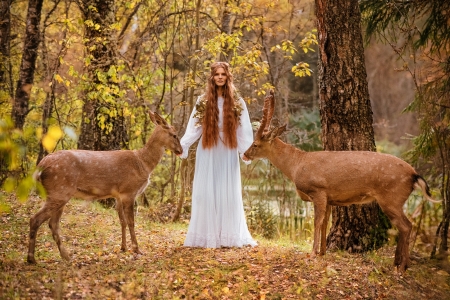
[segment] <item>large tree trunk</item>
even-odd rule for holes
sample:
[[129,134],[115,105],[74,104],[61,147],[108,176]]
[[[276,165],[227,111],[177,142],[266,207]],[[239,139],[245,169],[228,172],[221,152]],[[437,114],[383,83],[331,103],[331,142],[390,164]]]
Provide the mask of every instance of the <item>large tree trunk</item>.
[[[373,121],[364,61],[364,53],[360,22],[360,15],[358,0],[316,0],[316,14],[318,21],[319,59],[319,100],[322,128],[322,139],[325,150],[335,151],[340,150],[362,150],[375,151],[374,133],[372,125]],[[377,204],[373,203],[368,205],[332,208],[333,222],[327,241],[328,248],[336,248],[356,252],[366,251],[381,246],[387,239],[387,231],[389,223]]]
[[38,48],[40,40],[40,34],[39,27],[43,0],[30,0],[28,5],[26,32],[19,75],[12,112],[12,118],[15,123],[15,127],[19,129],[23,129],[26,117],[29,111],[29,100],[34,79],[35,65],[36,64]]
[[[84,15],[85,25],[85,47],[87,63],[88,82],[86,86],[80,137],[78,141],[78,149],[105,151],[103,150],[118,150],[127,147],[128,138],[127,127],[120,98],[116,91],[120,90],[115,73],[109,71],[116,70],[117,56],[117,41],[115,31],[110,26],[115,23],[115,13],[116,9],[114,0],[83,0],[81,9]],[[111,207],[116,203],[112,197],[98,201],[106,207]]]
[[[124,148],[126,146],[127,136],[126,124],[118,95],[114,92],[120,88],[114,79],[112,74],[107,74],[111,67],[115,67],[117,60],[117,43],[114,30],[110,26],[115,23],[115,4],[114,0],[84,0],[81,9],[84,15],[85,23],[85,38],[86,58],[89,60],[87,64],[87,69],[89,80],[85,93],[81,131],[78,143],[78,149],[95,150],[111,150]],[[109,93],[104,91],[109,89]]]

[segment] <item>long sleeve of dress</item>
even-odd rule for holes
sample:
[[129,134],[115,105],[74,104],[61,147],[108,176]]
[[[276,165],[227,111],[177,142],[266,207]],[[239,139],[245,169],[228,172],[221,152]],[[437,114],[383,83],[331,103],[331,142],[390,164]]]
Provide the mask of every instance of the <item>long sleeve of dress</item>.
[[182,147],[183,151],[182,155],[179,157],[183,159],[187,158],[189,149],[192,144],[199,139],[202,134],[202,126],[197,124],[199,119],[193,116],[196,112],[196,106],[194,106],[194,108],[190,116],[186,130],[184,136],[181,138],[180,143]]
[[[240,124],[237,130],[237,140],[238,146],[237,146],[239,154],[241,158],[247,149],[252,145],[253,141],[253,132],[248,111],[244,100],[241,97],[239,100],[241,105],[243,109],[241,113],[240,120]],[[243,160],[245,164],[249,164],[252,162]]]

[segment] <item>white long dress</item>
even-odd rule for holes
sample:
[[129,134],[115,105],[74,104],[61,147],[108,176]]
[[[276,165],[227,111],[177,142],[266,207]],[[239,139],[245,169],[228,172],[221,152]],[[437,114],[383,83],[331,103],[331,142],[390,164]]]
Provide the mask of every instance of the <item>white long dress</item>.
[[[215,248],[224,247],[241,247],[245,245],[254,246],[258,243],[252,239],[247,226],[243,205],[241,186],[241,178],[238,153],[242,156],[245,151],[250,147],[253,141],[253,133],[247,108],[243,99],[239,99],[243,109],[240,118],[240,124],[237,129],[237,149],[230,149],[223,144],[223,108],[224,98],[218,97],[219,117],[219,129],[221,138],[215,147],[204,150],[201,139],[197,148],[195,169],[193,185],[191,218],[184,246],[195,247]],[[195,107],[189,119],[186,131],[181,141],[183,152],[181,158],[187,158],[189,147],[202,136],[202,127],[197,124],[198,118],[193,117],[196,111]]]

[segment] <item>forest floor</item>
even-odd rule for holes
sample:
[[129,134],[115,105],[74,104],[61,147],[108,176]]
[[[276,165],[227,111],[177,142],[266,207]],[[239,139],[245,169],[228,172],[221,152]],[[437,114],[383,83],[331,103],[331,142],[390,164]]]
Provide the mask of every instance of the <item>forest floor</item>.
[[98,204],[81,201],[72,201],[68,204],[62,217],[61,232],[63,242],[71,255],[71,262],[62,261],[47,224],[43,224],[38,233],[36,252],[37,265],[26,264],[29,223],[29,218],[42,206],[42,200],[34,196],[24,203],[19,203],[12,196],[8,201],[11,205],[11,212],[0,215],[0,299],[450,299],[450,277],[448,272],[439,267],[435,260],[430,260],[428,254],[412,251],[412,266],[400,277],[393,266],[394,245],[364,254],[351,254],[344,252],[329,252],[326,256],[309,259],[310,242],[295,243],[287,241],[272,241],[257,237],[258,247],[207,249],[182,247],[187,227],[186,223],[159,223],[151,221],[149,209],[141,207],[137,209],[136,229],[141,255],[120,251],[120,225],[114,209],[105,209]]

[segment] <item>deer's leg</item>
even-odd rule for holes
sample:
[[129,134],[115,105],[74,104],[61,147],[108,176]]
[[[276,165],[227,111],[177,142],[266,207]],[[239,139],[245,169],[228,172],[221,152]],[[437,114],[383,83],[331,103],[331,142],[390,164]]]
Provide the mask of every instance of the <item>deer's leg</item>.
[[116,199],[116,210],[117,210],[121,226],[122,235],[121,250],[122,251],[126,251],[126,231],[127,223],[125,219],[123,205],[121,200],[117,198]]
[[49,219],[55,212],[54,205],[51,204],[51,200],[49,197],[47,201],[43,206],[35,215],[30,218],[30,224],[29,241],[27,259],[27,263],[36,263],[34,255],[35,249],[36,240],[37,232],[42,223]]
[[[326,231],[322,233],[322,227],[325,218],[327,207],[326,195],[317,195],[313,197],[314,209],[314,233],[313,250],[311,256],[311,257],[315,257],[316,254],[319,247],[319,242],[321,239],[321,234],[326,235]],[[325,246],[326,248],[326,243]]]
[[319,255],[325,255],[326,251],[326,245],[327,227],[331,212],[331,207],[330,205],[326,205],[326,210],[324,219],[322,224],[321,233],[321,238],[320,251]]
[[130,233],[131,240],[132,246],[132,251],[139,254],[143,254],[139,251],[134,226],[134,200],[130,201],[124,202],[124,211],[126,220]]
[[70,259],[69,255],[65,248],[63,247],[61,243],[61,239],[59,233],[59,227],[61,216],[63,212],[64,208],[64,206],[62,206],[62,207],[54,212],[50,218],[49,225],[50,228],[52,233],[53,238],[55,241],[57,245],[60,252],[61,257],[66,260],[69,261]]
[[403,273],[408,268],[409,264],[409,242],[412,225],[403,212],[402,206],[388,206],[386,207],[381,207],[388,217],[393,225],[396,226],[399,232],[399,237],[396,249],[394,263],[400,273]]

